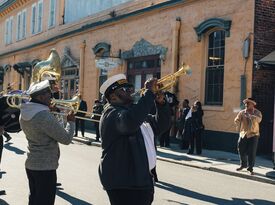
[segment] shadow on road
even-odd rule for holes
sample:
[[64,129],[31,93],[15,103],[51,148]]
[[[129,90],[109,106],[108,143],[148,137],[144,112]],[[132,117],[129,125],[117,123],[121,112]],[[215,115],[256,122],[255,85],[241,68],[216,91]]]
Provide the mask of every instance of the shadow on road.
[[7,202],[0,198],[0,204],[3,205],[9,205]]
[[[274,202],[269,201],[260,199],[248,199],[232,198],[232,200],[229,200],[220,198],[213,196],[207,195],[193,191],[164,182],[160,181],[160,182],[156,184],[156,187],[184,196],[203,201],[208,202],[213,204],[222,205],[269,205],[274,205]],[[182,201],[181,204],[184,204]],[[168,198],[167,201],[169,200]]]
[[16,147],[10,145],[14,144],[12,143],[6,143],[4,146],[4,148],[10,151],[14,152],[19,155],[24,155],[25,151],[22,150]]
[[58,196],[69,202],[70,204],[75,205],[75,204],[80,205],[92,205],[92,204],[82,200],[74,197],[62,191],[61,192],[59,188],[56,193],[57,195]]

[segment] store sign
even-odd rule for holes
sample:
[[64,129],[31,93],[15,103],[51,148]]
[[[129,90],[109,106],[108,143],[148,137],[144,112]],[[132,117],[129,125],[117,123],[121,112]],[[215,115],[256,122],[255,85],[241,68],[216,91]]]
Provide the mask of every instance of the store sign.
[[107,71],[111,70],[115,68],[116,68],[122,64],[122,63],[121,59],[115,58],[100,58],[102,59],[97,59],[95,60],[96,66],[97,68]]

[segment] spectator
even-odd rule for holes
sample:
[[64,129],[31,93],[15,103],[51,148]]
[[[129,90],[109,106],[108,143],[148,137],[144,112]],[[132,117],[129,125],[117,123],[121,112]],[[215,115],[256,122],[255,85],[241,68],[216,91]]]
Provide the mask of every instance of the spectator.
[[[249,171],[252,176],[254,174],[253,169],[255,162],[256,155],[259,136],[260,136],[259,125],[262,119],[262,115],[260,111],[259,110],[255,108],[256,104],[255,100],[251,98],[246,98],[243,102],[245,105],[245,109],[241,110],[238,114],[234,121],[240,133],[239,132],[238,148],[240,159],[241,166],[235,170],[239,171],[245,168]],[[247,162],[248,164],[248,169],[247,166]]]
[[100,135],[99,132],[99,125],[100,115],[102,114],[103,108],[103,104],[100,100],[96,99],[94,103],[93,110],[94,115],[93,113],[92,118],[92,119],[97,121],[94,121],[94,125],[96,129],[96,141],[99,142]]
[[[83,119],[76,118],[75,123],[75,135],[73,136],[78,136],[78,132],[79,126],[80,124],[81,134],[82,132],[82,137],[85,137],[85,120]],[[85,117],[85,113],[83,113],[87,111],[87,105],[86,101],[83,100],[81,95],[79,95],[80,101],[79,111],[85,111],[83,112],[77,112],[75,116],[80,117]]]
[[[177,99],[176,95],[175,95],[172,93],[167,91],[163,94],[165,95],[166,102],[168,102],[170,109],[171,116],[170,114],[170,117],[173,124],[174,121],[175,111],[175,105],[176,107],[179,103],[179,101]],[[167,131],[160,135],[159,139],[160,145],[160,147],[170,147],[170,134],[172,130],[172,123]]]
[[190,135],[189,140],[189,149],[188,154],[193,154],[194,152],[194,147],[196,144],[196,154],[201,155],[202,151],[202,138],[204,127],[202,118],[204,114],[203,109],[202,111],[202,106],[200,101],[195,101],[194,104],[191,109],[191,117],[188,122],[187,125]]
[[178,137],[177,138],[181,140],[180,144],[180,148],[183,149],[187,146],[186,145],[185,141],[186,141],[183,136],[184,129],[185,123],[185,119],[190,109],[189,102],[189,100],[188,99],[184,99],[184,101],[182,103],[182,110],[179,117],[177,121],[177,129],[178,127],[177,135]]

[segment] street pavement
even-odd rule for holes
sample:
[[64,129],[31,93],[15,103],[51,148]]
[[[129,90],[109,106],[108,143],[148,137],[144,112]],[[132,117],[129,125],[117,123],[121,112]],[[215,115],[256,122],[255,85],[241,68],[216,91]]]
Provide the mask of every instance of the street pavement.
[[[187,154],[187,150],[183,150],[179,148],[178,144],[171,143],[170,148],[157,147],[157,159],[160,160],[178,164],[206,170],[213,171],[234,176],[248,179],[271,184],[275,185],[275,170],[273,170],[274,166],[272,160],[262,156],[257,156],[255,165],[254,170],[254,175],[250,175],[250,173],[245,169],[241,171],[235,171],[240,166],[239,162],[239,158],[238,154],[234,153],[227,152],[214,150],[203,150],[202,155],[191,155]],[[90,145],[97,146],[101,146],[100,142],[95,142],[95,135],[91,132],[85,133],[85,138],[79,137],[75,137],[74,140],[82,142]]]
[[[273,205],[275,200],[275,194],[273,184],[254,181],[211,171],[194,166],[181,166],[179,161],[184,161],[188,162],[186,158],[173,154],[167,154],[167,152],[177,152],[172,149],[160,149],[158,155],[166,155],[165,161],[158,160],[157,169],[159,180],[155,187],[154,205],[174,205],[172,204],[192,205]],[[97,146],[88,146],[84,143],[75,141],[69,145],[60,145],[61,152],[60,165],[57,171],[58,181],[62,185],[57,187],[56,205],[105,205],[109,204],[106,192],[103,190],[98,177],[98,166],[101,154],[100,143],[94,142],[94,134],[86,133],[87,140],[85,141]],[[5,190],[7,194],[0,196],[0,205],[27,205],[28,185],[26,174],[24,168],[24,163],[26,158],[27,142],[22,132],[12,135],[13,139],[4,145],[3,158],[1,165],[0,180],[0,189]],[[176,163],[172,161],[167,162],[173,156]],[[198,160],[193,159],[188,161],[190,162],[197,162]],[[173,145],[175,150],[178,147]],[[189,157],[196,157],[194,154]],[[243,174],[249,175],[245,171]],[[183,154],[181,150],[177,151]]]

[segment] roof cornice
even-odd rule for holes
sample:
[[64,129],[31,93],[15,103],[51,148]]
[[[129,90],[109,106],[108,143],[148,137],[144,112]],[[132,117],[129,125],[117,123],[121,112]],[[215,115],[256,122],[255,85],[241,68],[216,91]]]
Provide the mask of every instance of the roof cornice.
[[0,17],[2,17],[6,15],[12,11],[13,10],[21,6],[28,1],[30,0],[9,0],[7,1],[0,6]]

